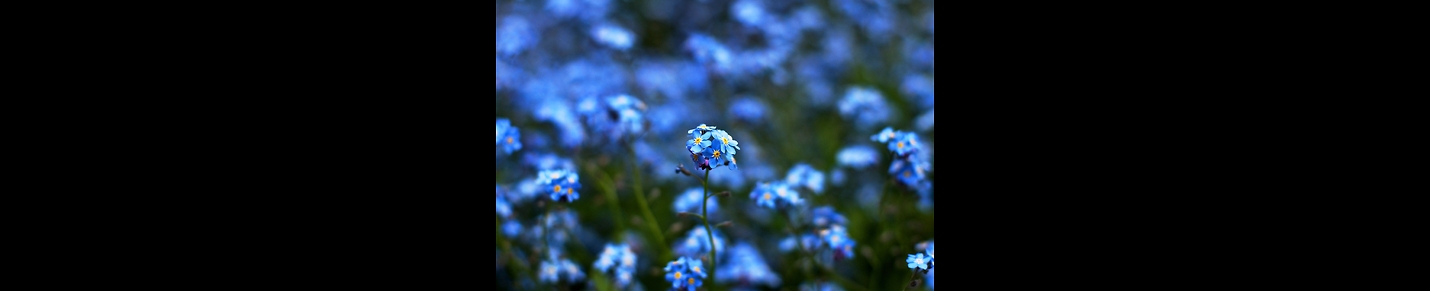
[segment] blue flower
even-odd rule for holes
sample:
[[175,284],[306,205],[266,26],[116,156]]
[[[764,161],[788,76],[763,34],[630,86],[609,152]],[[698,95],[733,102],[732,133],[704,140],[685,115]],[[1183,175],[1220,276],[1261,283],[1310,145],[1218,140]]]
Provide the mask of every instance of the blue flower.
[[923,253],[916,253],[914,254],[910,254],[906,260],[908,268],[913,269],[917,269],[928,270],[931,259]]
[[741,120],[752,123],[759,123],[764,121],[766,117],[767,106],[758,99],[746,96],[732,101],[730,105],[729,114],[734,117]]
[[[704,191],[700,188],[689,188],[674,199],[673,207],[676,212],[680,212],[701,213],[702,200],[704,199]],[[713,216],[718,212],[719,206],[712,198],[712,201],[708,202],[707,211]]]
[[871,140],[881,143],[887,143],[891,140],[895,139],[899,133],[890,127],[887,127],[879,133],[871,136]]
[[756,27],[763,23],[763,20],[765,20],[766,14],[764,10],[757,1],[747,0],[741,0],[733,3],[730,10],[737,20],[747,26],[752,26]]
[[628,30],[617,25],[607,23],[595,26],[591,32],[592,37],[598,42],[619,50],[625,50],[630,48],[634,41],[634,35]]
[[501,195],[496,195],[496,212],[499,216],[504,217],[509,217],[511,214],[511,206],[509,202]]
[[844,289],[836,284],[825,282],[821,283],[805,283],[799,286],[799,291],[844,291]]
[[522,145],[520,141],[520,136],[518,128],[511,126],[510,121],[505,118],[500,118],[496,120],[496,143],[500,146],[505,153],[509,154],[517,150],[521,149]]
[[923,162],[915,160],[913,161],[902,159],[897,159],[891,163],[889,173],[896,176],[898,182],[906,186],[916,188],[920,186],[920,182],[924,181],[925,177],[926,166]]
[[539,276],[539,280],[543,282],[556,282],[560,273],[560,264],[555,262],[547,261],[543,261],[540,267]]
[[680,257],[675,261],[668,263],[664,270],[666,273],[665,280],[672,283],[671,287],[676,290],[683,289],[692,291],[701,286],[705,276],[703,270],[696,270],[692,268],[699,268],[700,264],[699,260],[690,259],[686,257]]
[[779,247],[780,251],[785,252],[796,250],[802,247],[806,250],[811,250],[815,248],[820,241],[820,238],[812,234],[805,234],[798,237],[798,243],[795,236],[788,237],[781,241]]
[[720,274],[727,274],[716,279],[720,282],[739,282],[743,284],[756,284],[777,287],[781,280],[778,275],[772,272],[758,250],[746,242],[740,242],[731,247],[730,251],[722,254],[725,258],[720,261],[724,263],[718,269]]
[[578,182],[578,176],[575,172],[564,170],[546,170],[539,173],[537,179],[537,183],[550,189],[549,195],[551,200],[559,202],[573,202],[579,198],[579,192],[575,191],[582,186]]
[[818,232],[822,240],[829,248],[833,252],[835,260],[852,258],[853,254],[852,250],[856,242],[849,238],[847,231],[842,225],[832,225],[827,229],[823,229]]
[[871,166],[878,162],[878,153],[871,147],[863,145],[855,145],[843,149],[838,152],[836,157],[839,165],[857,168],[863,168]]
[[888,106],[880,93],[872,88],[866,87],[850,87],[838,105],[841,114],[847,118],[852,118],[857,126],[862,127],[869,127],[888,119],[890,112]]
[[706,170],[721,166],[728,166],[732,169],[738,168],[734,157],[739,149],[738,142],[727,133],[712,126],[702,124],[696,128],[686,131],[691,139],[687,141],[686,147],[691,154],[691,158],[697,165],[696,169]]
[[515,220],[507,220],[502,226],[503,233],[508,237],[514,237],[520,234],[520,231],[523,229],[521,224]]
[[525,19],[519,16],[512,15],[504,17],[496,35],[496,52],[504,56],[510,56],[515,55],[523,51],[528,47],[537,42],[538,33],[536,34]]
[[607,272],[610,268],[616,264],[618,257],[621,253],[618,247],[615,245],[607,243],[598,258],[593,265],[595,268],[603,272]]
[[797,205],[801,204],[803,201],[799,196],[797,191],[791,190],[789,185],[782,181],[777,182],[760,183],[751,193],[750,198],[756,200],[758,206],[774,209]]
[[684,44],[685,49],[691,52],[697,62],[705,65],[712,66],[719,72],[726,73],[730,71],[732,63],[732,56],[729,49],[712,37],[702,34],[696,33],[691,35]]
[[931,79],[925,75],[917,74],[910,74],[905,76],[901,84],[901,90],[907,99],[916,102],[920,108],[932,109],[934,106],[934,85]]
[[844,225],[848,224],[847,219],[843,216],[835,211],[832,207],[828,206],[816,207],[812,212],[814,226],[818,228],[824,228],[829,226],[832,224]]
[[935,270],[934,269],[930,269],[926,275],[925,273],[925,278],[926,284],[929,288],[931,290],[935,289],[934,288],[934,274]]
[[568,259],[562,259],[560,264],[561,268],[562,277],[569,282],[575,282],[580,280],[584,278],[585,274],[581,270],[579,266]]
[[808,164],[800,163],[791,168],[788,172],[786,178],[786,182],[790,185],[803,187],[811,190],[817,194],[821,194],[824,188],[824,173],[820,172]]
[[918,140],[917,134],[912,132],[900,132],[895,139],[891,140],[888,146],[889,150],[895,152],[898,156],[903,157],[907,156],[911,153],[919,151],[922,147],[921,143]]
[[[707,233],[703,227],[696,227],[691,229],[686,237],[682,240],[676,242],[677,245],[673,248],[677,254],[693,256],[707,255],[710,250],[710,238],[707,237]],[[714,242],[717,253],[725,249],[725,244],[724,236],[716,230],[714,238]]]

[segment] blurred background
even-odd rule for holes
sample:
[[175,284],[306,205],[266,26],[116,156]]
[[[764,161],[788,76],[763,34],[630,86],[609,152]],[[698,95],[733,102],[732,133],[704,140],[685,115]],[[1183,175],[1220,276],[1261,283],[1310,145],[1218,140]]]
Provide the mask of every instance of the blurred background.
[[[496,286],[503,290],[669,290],[673,286],[665,266],[682,257],[698,259],[714,273],[697,290],[875,290],[933,289],[933,273],[909,268],[912,254],[926,253],[932,262],[935,206],[934,191],[934,1],[860,0],[801,1],[755,0],[716,1],[531,0],[495,2],[496,57]],[[738,143],[737,167],[719,166],[710,171],[707,184],[687,145],[691,130],[702,124],[717,127]],[[728,191],[731,195],[711,197],[706,210],[715,236],[716,266],[708,256],[709,245],[701,218],[679,212],[702,213],[700,201],[708,193]]]

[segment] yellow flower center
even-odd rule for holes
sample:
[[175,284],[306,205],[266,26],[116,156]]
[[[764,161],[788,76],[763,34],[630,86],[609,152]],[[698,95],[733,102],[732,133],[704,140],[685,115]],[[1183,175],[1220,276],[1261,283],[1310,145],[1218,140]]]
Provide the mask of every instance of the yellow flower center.
[[694,142],[698,144],[702,142],[702,139],[700,137],[696,137],[694,140]]
[[771,197],[769,193],[765,193],[764,195],[764,199],[766,200],[770,200],[771,198]]
[[567,191],[568,195],[571,194],[573,194],[573,192],[571,188],[568,188]]
[[697,267],[693,267],[693,271],[698,272],[700,272],[700,267],[696,266]]
[[837,244],[839,241],[839,237],[837,236],[831,236],[830,239],[831,243]]
[[897,148],[901,148],[904,147],[904,143],[902,142],[898,142],[897,144]]
[[681,272],[677,271],[674,276],[675,279],[679,280],[682,276]]
[[713,156],[716,158],[719,158],[720,157],[720,153],[718,150],[713,152]]
[[689,278],[688,280],[688,284],[694,285],[693,278]]
[[559,185],[555,185],[554,188],[554,192],[560,192],[561,190],[561,186]]
[[728,144],[729,142],[729,137],[722,137],[722,141],[724,144]]
[[507,143],[513,143],[513,139],[510,137],[507,138]]

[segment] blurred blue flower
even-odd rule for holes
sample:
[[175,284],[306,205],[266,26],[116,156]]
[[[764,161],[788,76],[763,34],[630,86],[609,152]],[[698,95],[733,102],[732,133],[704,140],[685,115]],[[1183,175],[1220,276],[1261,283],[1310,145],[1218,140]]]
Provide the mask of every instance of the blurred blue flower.
[[823,173],[804,163],[799,163],[790,169],[786,176],[786,182],[790,185],[798,187],[803,187],[812,191],[817,194],[822,194],[824,187],[824,183],[825,177]]
[[864,87],[850,87],[844,97],[839,103],[839,108],[841,115],[852,119],[856,125],[862,128],[866,128],[882,122],[888,119],[890,112],[885,101],[880,93],[872,88]]
[[906,160],[907,159],[897,159],[891,163],[889,173],[895,175],[899,182],[906,186],[913,187],[920,185],[920,181],[924,181],[926,168],[922,162]]
[[[677,254],[697,257],[706,254],[710,251],[710,242],[707,233],[703,227],[693,227],[684,239],[676,242],[677,245],[673,248]],[[715,247],[717,252],[722,252],[725,248],[725,240],[723,235],[716,229],[714,239]]]
[[802,291],[844,291],[844,289],[836,284],[825,282],[816,282],[814,283],[805,283],[800,285],[799,290]]
[[746,122],[758,124],[763,122],[766,118],[767,107],[761,100],[748,96],[741,96],[730,103],[729,114],[735,118]]
[[[798,237],[799,242],[803,245],[802,247],[806,250],[812,250],[821,242],[820,238],[812,234],[804,234]],[[790,236],[781,241],[779,247],[780,251],[787,252],[798,250],[801,246],[796,244],[796,237]]]
[[562,277],[570,282],[575,282],[580,280],[584,278],[585,274],[581,270],[579,266],[568,259],[561,259],[561,272]]
[[674,261],[668,263],[664,270],[666,273],[665,280],[671,283],[672,289],[694,291],[703,284],[703,280],[705,276],[705,272],[692,269],[699,268],[700,264],[699,260],[696,260],[685,257],[681,257]]
[[521,224],[517,221],[514,218],[503,223],[502,228],[503,233],[509,238],[515,237],[521,233],[519,232],[523,229]]
[[500,145],[502,149],[505,153],[509,154],[517,150],[521,149],[522,145],[520,139],[519,129],[511,125],[509,120],[505,118],[498,118],[496,121],[496,144]]
[[836,158],[839,165],[857,168],[863,168],[871,166],[878,163],[878,154],[873,148],[865,145],[855,145],[844,148],[837,153]]
[[528,151],[522,157],[523,164],[536,169],[561,169],[571,171],[575,171],[576,169],[574,162],[569,159],[563,158],[551,153]]
[[829,248],[833,253],[836,260],[852,258],[853,254],[852,250],[856,242],[849,238],[847,231],[842,225],[833,224],[829,228],[820,230],[819,234],[822,240]]
[[703,65],[712,66],[719,72],[724,73],[728,73],[732,67],[732,55],[729,49],[717,40],[707,35],[697,33],[693,33],[686,41],[684,45],[685,49],[691,52],[696,61]]
[[921,114],[916,120],[916,127],[921,131],[927,132],[932,130],[934,126],[934,109],[930,109],[925,113]]
[[496,52],[504,56],[510,56],[515,55],[523,51],[528,47],[537,42],[539,34],[535,33],[526,19],[515,15],[510,15],[503,18],[502,23],[498,28],[496,34]]
[[606,23],[595,26],[591,32],[592,37],[598,42],[619,50],[627,50],[632,46],[635,37],[632,32],[615,24]]
[[756,200],[757,205],[773,209],[778,209],[787,207],[800,205],[803,201],[799,196],[797,191],[792,191],[786,182],[780,181],[775,182],[770,182],[760,183],[751,193],[750,198]]
[[496,195],[496,213],[501,217],[509,217],[511,214],[511,206],[509,202],[501,195]]
[[717,278],[717,282],[736,282],[742,285],[764,285],[770,287],[777,287],[781,281],[777,274],[772,272],[765,261],[756,248],[745,242],[739,242],[732,246],[728,253],[723,253],[722,265],[718,269],[719,274],[728,274]]
[[[678,213],[680,212],[701,213],[702,200],[704,199],[703,188],[689,188],[674,199],[673,206],[674,210]],[[719,210],[719,205],[713,198],[708,204],[707,210],[713,218]]]
[[575,191],[582,186],[578,182],[578,174],[572,171],[559,170],[546,170],[539,173],[537,179],[537,183],[550,189],[549,195],[551,200],[557,202],[573,202],[579,198],[579,192]]
[[636,257],[627,244],[610,244],[608,243],[593,266],[602,272],[609,272],[614,267],[613,271],[615,275],[617,284],[620,288],[627,286],[632,282]]
[[831,170],[831,180],[834,185],[838,186],[842,186],[847,178],[845,173],[843,169],[839,168],[834,168],[836,169]]
[[910,254],[906,260],[908,268],[913,269],[918,269],[927,270],[929,267],[929,261],[932,259],[928,257],[923,253],[917,253],[913,254]]
[[910,132],[901,132],[895,139],[890,142],[889,149],[901,157],[905,157],[912,153],[916,152],[922,149],[922,144],[920,143],[916,133]]
[[934,274],[935,270],[934,269],[930,269],[926,275],[925,273],[925,278],[926,284],[929,288],[931,290],[935,289],[934,288]]
[[747,26],[756,27],[760,26],[766,18],[766,13],[764,9],[758,1],[750,0],[738,0],[733,3],[730,9],[731,12],[737,20]]
[[908,100],[913,101],[922,109],[932,109],[934,106],[934,85],[931,78],[927,76],[918,74],[910,74],[905,76],[901,84],[900,90]]
[[608,10],[610,0],[549,0],[545,6],[546,10],[557,16],[564,17],[575,17],[584,20],[593,20],[605,16]]
[[540,281],[545,282],[556,282],[560,273],[560,264],[555,262],[547,261],[543,261],[540,267],[539,277]]
[[871,140],[881,143],[887,143],[897,137],[898,132],[892,129],[892,127],[887,127],[879,133],[871,136]]
[[847,225],[848,223],[847,219],[842,215],[838,213],[830,206],[823,206],[813,209],[812,214],[813,218],[812,221],[814,226],[818,228],[824,228],[829,227],[834,224],[841,225]]

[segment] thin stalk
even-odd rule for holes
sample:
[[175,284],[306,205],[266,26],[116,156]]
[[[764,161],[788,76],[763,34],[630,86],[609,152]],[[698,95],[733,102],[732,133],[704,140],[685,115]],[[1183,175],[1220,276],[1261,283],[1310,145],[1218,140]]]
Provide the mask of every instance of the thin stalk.
[[714,233],[708,222],[708,212],[707,207],[710,196],[708,189],[708,182],[710,169],[706,169],[705,177],[702,181],[702,185],[704,189],[704,199],[702,199],[702,210],[701,219],[707,232],[707,237],[710,247],[709,254],[712,264],[710,268],[708,268],[709,280],[713,283],[715,276],[715,271],[718,260],[713,239]]

